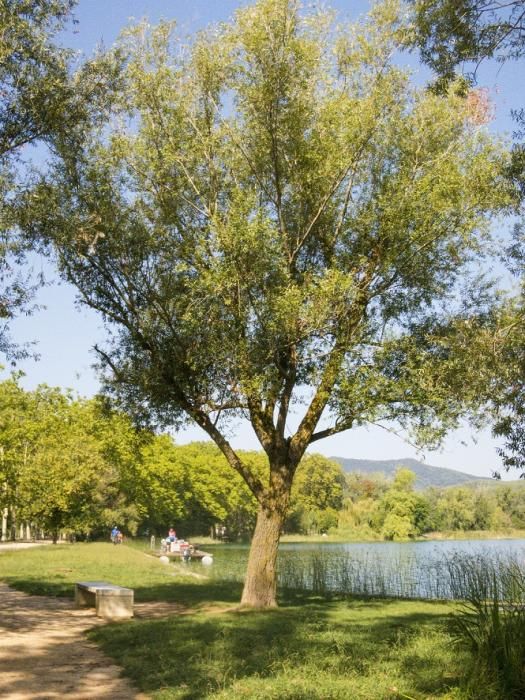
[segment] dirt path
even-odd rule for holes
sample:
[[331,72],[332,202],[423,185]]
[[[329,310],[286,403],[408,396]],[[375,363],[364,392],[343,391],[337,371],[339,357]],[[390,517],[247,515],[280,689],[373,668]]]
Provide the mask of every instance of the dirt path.
[[[128,680],[120,676],[121,670],[93,644],[87,640],[84,633],[90,628],[105,623],[90,609],[75,609],[72,601],[40,596],[29,596],[0,583],[0,699],[9,700],[147,700],[147,696],[136,691]],[[146,611],[141,611],[144,616],[149,616]],[[163,614],[170,612],[164,609]]]

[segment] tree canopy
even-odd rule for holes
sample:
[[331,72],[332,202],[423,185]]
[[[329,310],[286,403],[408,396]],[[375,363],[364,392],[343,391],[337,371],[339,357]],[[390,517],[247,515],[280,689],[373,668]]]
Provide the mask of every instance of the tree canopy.
[[[415,13],[413,44],[419,48],[422,60],[430,66],[436,75],[435,88],[444,91],[456,75],[457,69],[466,70],[469,82],[475,81],[475,72],[480,62],[492,58],[502,62],[524,59],[525,51],[525,8],[522,0],[503,2],[487,0],[414,0]],[[487,403],[495,411],[494,434],[504,440],[501,454],[505,469],[518,469],[525,476],[525,407],[524,403],[525,369],[523,350],[525,343],[524,287],[525,279],[523,263],[524,227],[522,222],[515,225],[513,241],[508,258],[509,266],[521,282],[521,290],[512,298],[501,305],[499,314],[493,321],[491,338],[485,337],[485,346],[478,345],[479,361],[492,370],[481,379],[489,378],[484,387],[480,385],[480,377],[471,377],[481,392],[488,392]],[[516,184],[523,198],[525,191],[525,148],[523,144],[525,113],[523,105],[514,108],[518,141],[513,147],[511,164],[506,175]]]
[[[513,206],[513,191],[503,176],[505,149],[480,128],[468,101],[452,89],[443,97],[412,86],[408,73],[391,60],[405,35],[396,2],[378,4],[364,24],[339,27],[327,11],[307,11],[294,0],[262,0],[237,12],[234,21],[202,32],[189,45],[178,40],[169,24],[130,28],[117,51],[126,56],[119,99],[108,122],[90,129],[57,158],[52,174],[27,194],[19,218],[26,231],[53,246],[62,274],[77,287],[81,300],[101,313],[109,328],[109,343],[99,351],[107,382],[127,409],[175,426],[188,418],[203,428],[247,484],[260,506],[242,602],[252,605],[275,605],[275,558],[295,471],[309,444],[366,422],[396,421],[422,441],[436,440],[461,416],[465,386],[450,375],[444,384],[435,368],[442,358],[425,339],[480,303],[475,280],[468,281],[488,237],[488,217]],[[232,420],[248,418],[269,461],[263,478],[234,450],[229,440]]]
[[104,105],[110,100],[117,76],[117,61],[112,65],[100,56],[85,62],[75,74],[72,69],[73,52],[60,46],[55,35],[72,19],[71,14],[76,0],[0,0],[0,305],[0,351],[13,356],[24,353],[24,348],[17,347],[9,340],[8,323],[16,313],[31,312],[35,289],[43,280],[31,274],[23,264],[30,245],[17,229],[13,206],[28,174],[27,166],[30,161],[29,147],[39,145],[41,160],[45,162],[47,153],[61,151],[80,138],[85,128],[100,120]]
[[522,0],[511,0],[504,2],[497,0],[412,0],[415,8],[416,31],[415,42],[421,52],[422,60],[426,63],[438,74],[441,86],[445,84],[455,77],[456,68],[463,64],[476,63],[487,58],[495,58],[500,61],[514,60],[523,57],[525,50],[525,8]]

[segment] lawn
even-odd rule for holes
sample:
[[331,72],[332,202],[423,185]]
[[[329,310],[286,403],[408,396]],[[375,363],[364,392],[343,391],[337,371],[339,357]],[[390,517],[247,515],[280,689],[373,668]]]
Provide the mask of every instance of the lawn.
[[[183,566],[165,566],[135,549],[104,544],[78,544],[0,554],[0,578],[17,588],[32,593],[72,596],[75,579],[102,579],[134,588],[137,600],[171,600],[185,603],[193,613],[154,620],[137,620],[102,627],[90,632],[91,638],[118,662],[139,688],[157,700],[211,698],[225,700],[240,698],[265,700],[275,698],[304,700],[339,698],[346,700],[460,699],[458,685],[468,657],[456,648],[446,627],[452,610],[448,604],[413,601],[375,600],[330,600],[283,593],[280,609],[263,612],[224,610],[240,599],[240,587],[185,575]],[[205,568],[194,564],[188,571],[201,574]]]

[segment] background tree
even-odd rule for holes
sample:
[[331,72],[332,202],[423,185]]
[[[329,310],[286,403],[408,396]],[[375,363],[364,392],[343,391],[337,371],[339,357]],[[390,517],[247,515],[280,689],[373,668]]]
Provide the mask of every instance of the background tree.
[[[296,470],[309,444],[365,422],[398,421],[428,442],[442,434],[461,415],[463,383],[440,387],[438,374],[426,370],[442,358],[430,354],[423,338],[435,322],[448,323],[456,308],[463,314],[474,306],[473,283],[465,282],[487,234],[487,216],[511,204],[509,188],[500,175],[505,153],[470,119],[468,104],[453,93],[442,98],[412,87],[406,73],[390,62],[399,45],[400,24],[395,2],[378,5],[363,26],[336,28],[329,13],[302,11],[294,0],[263,0],[236,13],[235,21],[199,35],[190,47],[174,44],[168,24],[149,32],[143,25],[127,32],[127,60],[119,114],[101,129],[94,128],[58,162],[52,176],[29,194],[20,218],[27,231],[53,245],[63,276],[78,287],[81,300],[102,314],[111,332],[108,347],[99,351],[109,384],[127,409],[172,425],[191,419],[209,435],[258,500],[258,511],[242,601],[253,606],[276,605],[276,553]],[[248,419],[267,457],[264,476],[253,470],[229,442],[232,420]],[[420,362],[405,363],[407,345]]]
[[5,540],[9,535],[3,528],[16,529],[16,505],[18,486],[18,470],[26,455],[27,433],[31,428],[31,421],[27,419],[31,416],[30,407],[31,403],[30,398],[19,385],[17,375],[13,375],[9,380],[0,383],[0,506],[3,516],[2,520],[3,526],[2,536]]
[[[198,442],[183,446],[176,446],[168,435],[159,435],[148,443],[143,450],[137,489],[139,499],[145,506],[147,513],[144,525],[158,533],[166,534],[169,525],[174,525],[181,534],[190,535],[208,534],[216,524],[226,527],[228,536],[234,538],[248,535],[252,531],[256,513],[256,501],[240,475],[233,473],[224,456],[214,444]],[[262,456],[255,453],[243,453],[243,459],[257,468],[263,469]]]
[[24,269],[24,264],[30,243],[22,237],[17,229],[12,207],[31,160],[29,146],[40,145],[40,160],[45,160],[47,154],[69,148],[74,141],[79,139],[87,125],[100,120],[113,91],[118,84],[118,61],[115,54],[111,58],[112,64],[100,56],[88,61],[73,75],[71,68],[73,52],[63,48],[55,41],[56,35],[70,19],[75,0],[0,0],[0,294],[0,351],[15,357],[25,349],[13,346],[8,337],[8,321],[18,312],[30,312],[35,287],[42,281]]
[[[472,84],[475,80],[475,73],[480,62],[489,59],[504,62],[523,59],[525,55],[525,5],[522,0],[503,2],[491,0],[414,0],[415,25],[414,44],[419,49],[422,60],[435,72],[437,91],[444,90],[459,70],[467,71],[466,76]],[[523,296],[524,273],[523,268],[523,224],[515,225],[512,266],[516,270],[516,261],[520,259],[521,294],[504,306],[495,327],[492,345],[487,345],[488,363],[494,346],[500,347],[499,362],[494,367],[497,390],[488,401],[490,405],[497,408],[494,431],[505,442],[501,454],[505,469],[519,469],[525,475],[525,405],[524,401],[525,367],[523,352],[525,345],[525,322]],[[525,109],[519,106],[514,111],[517,141],[512,150],[512,160],[506,174],[519,188],[523,197],[525,193],[525,148],[523,142],[525,130]],[[502,338],[506,342],[502,348]]]
[[438,85],[444,86],[455,78],[457,68],[489,58],[495,58],[500,61],[514,60],[523,57],[525,50],[525,8],[523,0],[510,0],[504,3],[497,0],[412,0],[415,7],[415,42],[421,53],[422,60],[429,65],[438,76]]
[[89,535],[107,533],[115,520],[127,532],[134,532],[145,510],[137,495],[141,445],[150,437],[137,432],[127,417],[108,412],[99,400],[74,400],[70,394],[43,385],[29,393],[19,386],[17,376],[0,383],[0,507],[9,509],[12,524],[31,523],[57,538],[60,532]]
[[297,470],[292,490],[290,507],[285,529],[294,532],[301,532],[307,534],[316,534],[327,531],[337,526],[338,518],[338,512],[342,508],[345,477],[341,467],[338,463],[318,454],[304,456]]
[[427,504],[424,498],[414,492],[415,473],[405,468],[400,468],[396,472],[393,482],[379,503],[379,509],[383,516],[382,531],[386,540],[400,540],[419,535],[426,529],[428,508]]

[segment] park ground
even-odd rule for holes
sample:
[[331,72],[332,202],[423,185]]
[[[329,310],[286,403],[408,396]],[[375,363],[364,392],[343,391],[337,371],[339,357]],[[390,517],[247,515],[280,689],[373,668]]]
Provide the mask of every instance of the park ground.
[[[52,680],[42,669],[46,654],[39,656],[38,687],[33,695],[2,695],[8,698],[134,698],[151,698],[155,700],[229,699],[287,699],[424,700],[461,698],[461,681],[469,654],[457,644],[448,629],[453,607],[444,603],[393,600],[327,599],[289,592],[281,594],[279,609],[261,612],[237,609],[241,585],[209,579],[197,563],[187,570],[181,565],[164,565],[137,549],[101,543],[58,546],[0,553],[0,580],[7,584],[6,595],[30,594],[15,601],[18,609],[23,603],[32,610],[17,633],[17,657],[30,659],[38,642],[38,620],[52,619],[55,637],[65,634],[68,624],[81,644],[89,645],[93,686],[86,695],[53,695],[45,685]],[[138,615],[131,621],[103,625],[90,613],[74,610],[72,601],[75,580],[98,579],[134,588]],[[47,657],[50,667],[70,669],[72,655],[50,647]],[[104,672],[108,683],[123,682],[125,688],[104,696]],[[4,643],[0,664],[9,660]],[[10,625],[4,605],[2,625]],[[23,662],[15,670],[24,676]],[[31,675],[31,664],[26,665],[26,674]]]

